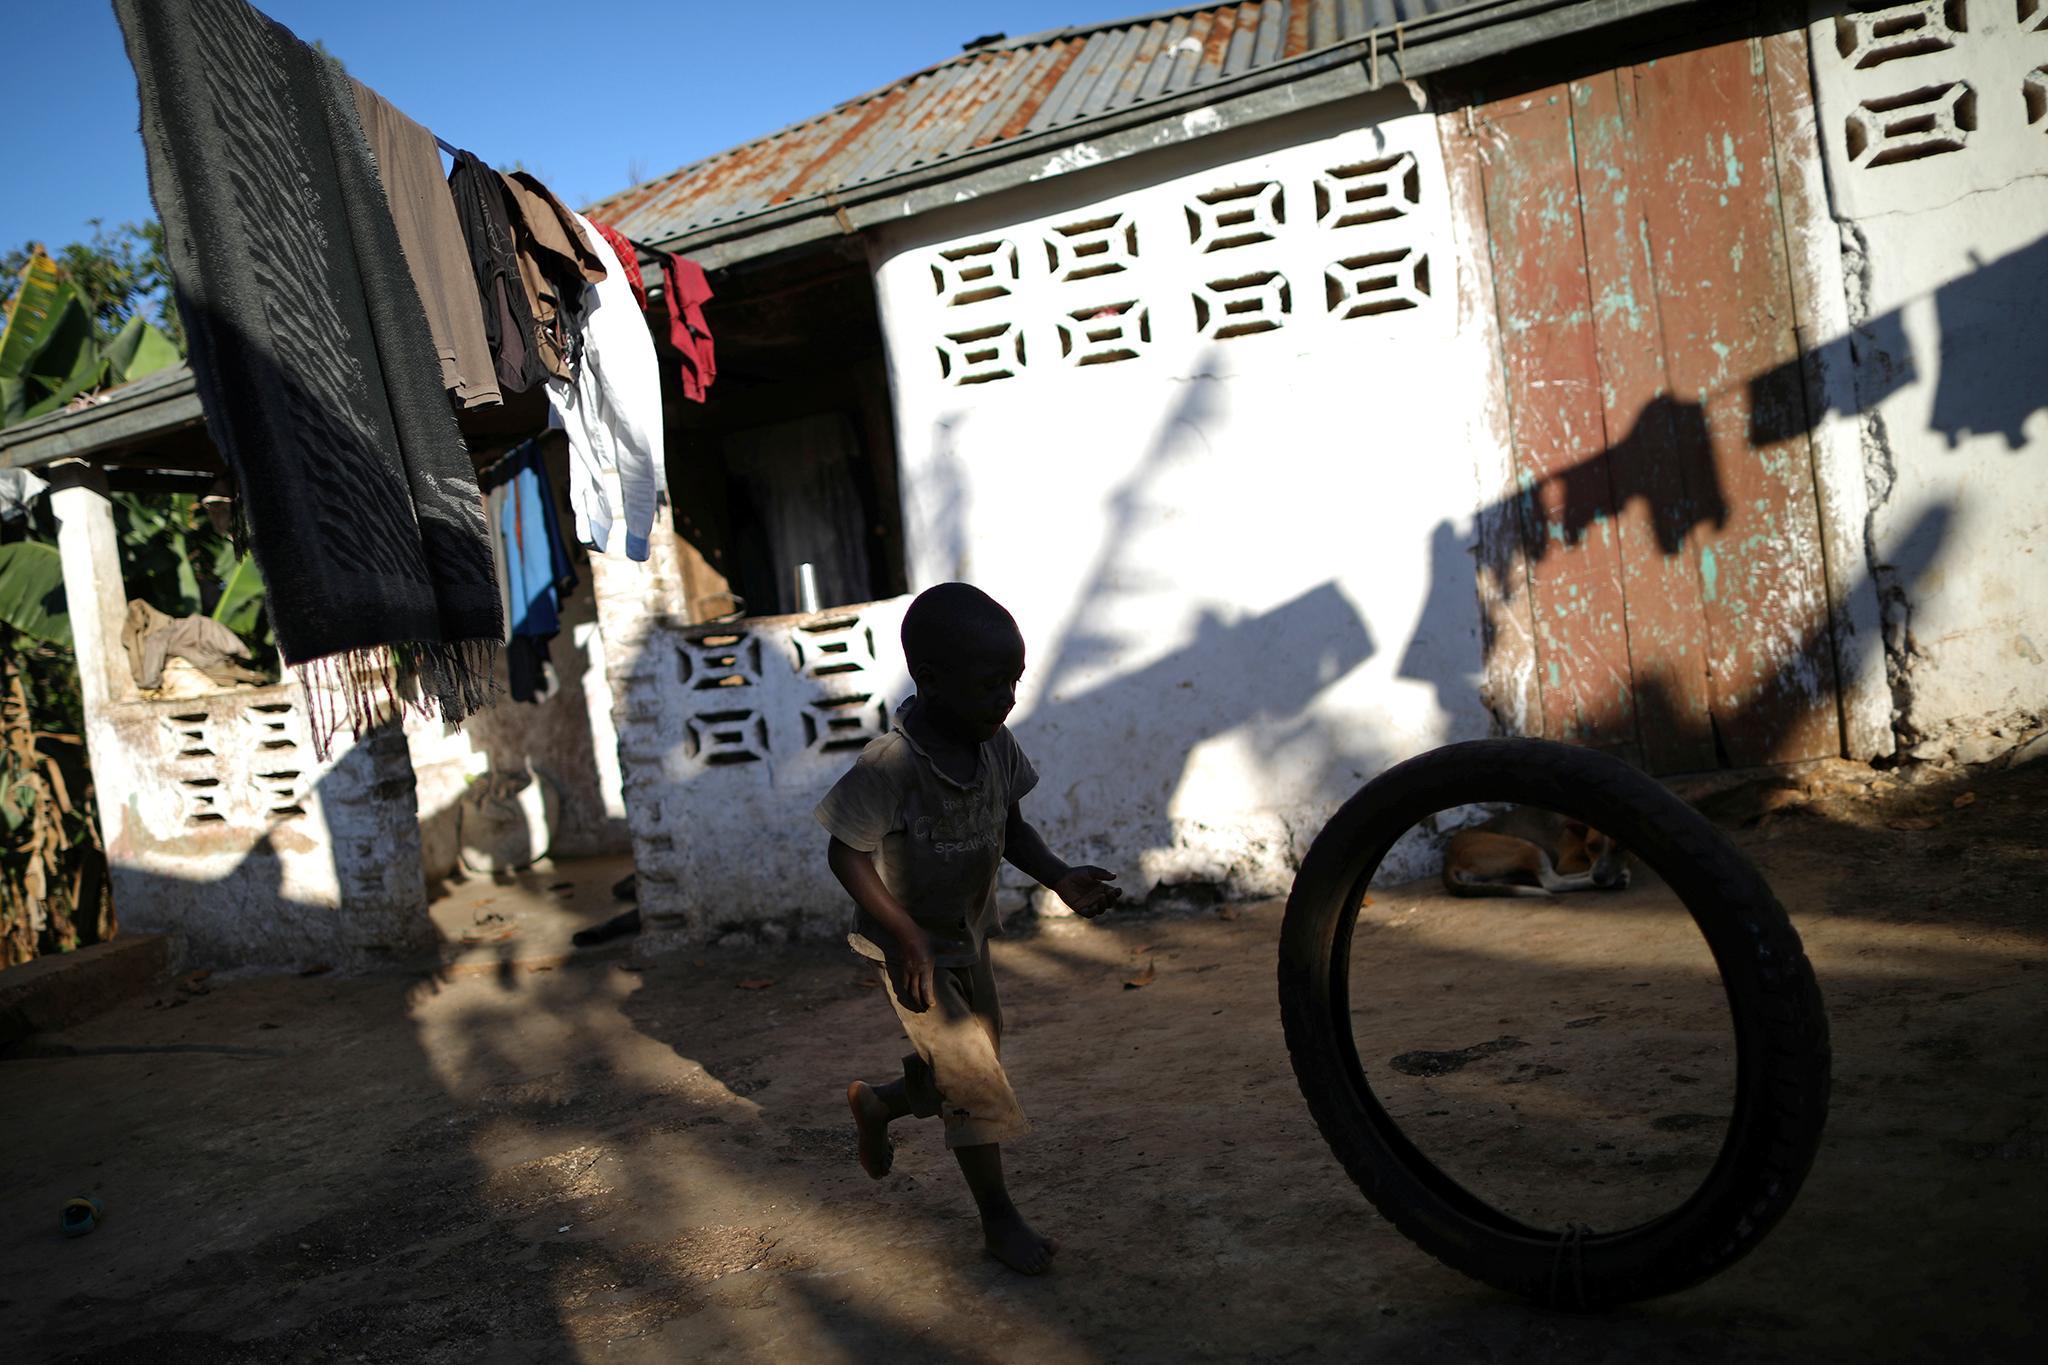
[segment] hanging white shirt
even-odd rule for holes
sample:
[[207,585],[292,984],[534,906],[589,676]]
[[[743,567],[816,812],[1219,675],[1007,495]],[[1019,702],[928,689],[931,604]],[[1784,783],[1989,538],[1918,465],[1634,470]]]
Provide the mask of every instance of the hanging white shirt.
[[550,424],[565,431],[571,456],[571,507],[577,539],[597,551],[610,550],[614,520],[623,522],[624,552],[630,560],[646,561],[659,495],[665,486],[660,372],[652,338],[615,251],[581,214],[571,215],[607,269],[606,279],[586,286],[581,358],[573,380],[549,379]]

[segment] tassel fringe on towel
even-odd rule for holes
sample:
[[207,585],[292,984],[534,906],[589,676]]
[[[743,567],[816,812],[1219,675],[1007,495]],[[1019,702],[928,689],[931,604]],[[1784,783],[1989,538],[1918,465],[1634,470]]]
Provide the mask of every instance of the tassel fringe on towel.
[[498,666],[498,640],[471,640],[447,643],[412,642],[340,652],[293,665],[306,697],[307,717],[316,756],[323,763],[331,756],[334,736],[346,726],[353,740],[395,719],[406,709],[454,725],[496,702],[504,693]]

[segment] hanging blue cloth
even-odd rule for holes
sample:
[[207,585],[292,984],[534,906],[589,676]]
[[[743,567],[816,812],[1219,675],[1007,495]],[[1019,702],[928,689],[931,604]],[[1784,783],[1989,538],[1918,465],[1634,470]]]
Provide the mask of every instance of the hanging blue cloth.
[[494,545],[500,557],[499,584],[508,632],[505,654],[510,695],[514,701],[540,702],[555,692],[550,677],[549,641],[559,632],[561,597],[576,586],[577,578],[562,536],[552,486],[547,475],[542,437],[520,445],[484,472],[481,481],[486,490]]
[[525,443],[506,456],[497,469],[510,486],[501,510],[500,537],[506,550],[510,603],[511,635],[547,638],[559,633],[560,598],[578,582],[560,535],[559,518],[538,440]]

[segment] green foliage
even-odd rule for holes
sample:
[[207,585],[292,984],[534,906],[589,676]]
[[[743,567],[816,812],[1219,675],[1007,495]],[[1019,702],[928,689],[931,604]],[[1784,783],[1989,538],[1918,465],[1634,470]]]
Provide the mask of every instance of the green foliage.
[[222,574],[218,597],[210,615],[245,639],[262,630],[268,645],[268,626],[262,610],[265,588],[252,556],[242,555]]
[[171,616],[210,615],[250,641],[260,668],[274,662],[274,642],[262,611],[264,587],[252,556],[238,553],[230,537],[217,531],[196,497],[189,494],[147,497],[123,494],[113,498],[117,538],[127,596],[145,600]]
[[[112,338],[131,317],[152,318],[182,353],[183,335],[172,298],[172,280],[160,223],[128,224],[110,233],[98,219],[91,220],[92,235],[90,241],[68,243],[50,258],[77,292],[96,340],[104,342]],[[0,254],[0,311],[10,311],[24,269],[43,249],[33,242],[19,250]]]
[[21,270],[14,304],[0,333],[0,427],[54,412],[82,393],[136,379],[176,362],[178,353],[170,338],[138,315],[130,317],[109,335],[102,337],[90,297],[72,272],[38,251],[32,252]]
[[0,544],[0,622],[37,643],[70,647],[73,634],[64,602],[62,571],[58,550],[45,541],[27,540]]
[[176,364],[182,358],[178,348],[168,335],[139,316],[130,318],[113,338],[100,349],[111,372],[126,380],[138,379]]
[[[0,966],[106,938],[114,931],[82,742],[84,718],[53,521],[46,503],[33,509],[29,525],[0,529]],[[70,244],[53,259],[34,247],[0,258],[0,426],[53,411],[81,393],[142,377],[175,363],[182,353],[182,329],[171,305],[162,230],[154,223],[108,235],[95,222],[92,242]],[[124,590],[175,616],[208,613],[253,642],[259,666],[275,666],[258,572],[190,495],[147,497],[123,494],[113,499]]]

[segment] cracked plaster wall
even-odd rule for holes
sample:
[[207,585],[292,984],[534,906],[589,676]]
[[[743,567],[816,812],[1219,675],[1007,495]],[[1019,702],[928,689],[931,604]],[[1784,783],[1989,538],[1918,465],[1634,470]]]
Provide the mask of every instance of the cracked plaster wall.
[[2037,0],[1917,0],[1889,6],[1816,5],[1809,33],[1831,205],[1840,230],[1858,425],[1869,505],[1864,546],[1880,599],[1896,730],[1902,747],[1924,759],[1949,754],[1980,762],[2018,741],[2048,710],[2048,359],[2048,6]]

